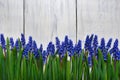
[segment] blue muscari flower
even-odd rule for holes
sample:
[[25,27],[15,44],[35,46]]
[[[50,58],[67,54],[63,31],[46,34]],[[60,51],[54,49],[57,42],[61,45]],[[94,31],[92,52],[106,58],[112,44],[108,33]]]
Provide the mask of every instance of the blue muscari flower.
[[29,36],[29,41],[28,42],[30,51],[29,49],[29,51],[32,52],[32,47],[33,41],[31,36]]
[[32,44],[32,49],[37,49],[37,46],[36,41],[33,41]]
[[120,60],[120,52],[119,50],[116,54],[116,60]]
[[87,51],[90,43],[89,36],[87,35],[85,42],[84,49],[85,47],[85,51]]
[[98,47],[98,38],[96,34],[93,41],[93,47],[96,48]]
[[109,50],[111,46],[112,40],[112,38],[110,38],[106,46],[106,49]]
[[113,57],[115,60],[119,51],[118,46],[118,39],[116,39],[114,43],[113,47],[110,51],[110,54],[113,54]]
[[41,44],[39,49],[40,53],[41,55],[43,50],[43,45]]
[[88,46],[88,51],[90,56],[92,57],[94,55],[94,51],[91,46],[89,48]]
[[68,42],[67,50],[70,57],[74,55],[74,51],[73,42],[74,41],[70,40]]
[[94,36],[94,34],[92,34],[89,39],[90,41],[91,44]]
[[113,47],[110,51],[111,54],[118,51],[118,39],[116,39],[114,43]]
[[82,46],[81,41],[80,39],[76,45],[75,43],[74,52],[79,55],[80,55],[80,54],[82,50]]
[[14,41],[12,37],[10,39],[10,44],[12,50],[14,47]]
[[47,47],[47,50],[48,54],[52,55],[52,57],[55,53],[55,48],[53,43],[51,42],[50,41]]
[[68,36],[65,36],[64,45],[64,47],[67,53],[67,49],[69,44],[68,45],[69,41]]
[[98,45],[98,38],[96,34],[93,41],[93,48],[95,55],[97,55]]
[[88,56],[88,64],[91,68],[92,64],[92,57],[90,56]]
[[35,58],[39,57],[39,54],[36,42],[34,40],[33,43],[32,47],[33,51],[32,51],[34,55]]
[[47,56],[48,56],[46,51],[44,50],[42,54],[43,63],[46,64],[47,60]]
[[18,52],[20,49],[19,40],[17,39],[15,43],[15,46]]
[[24,34],[21,34],[21,43],[24,49],[26,42]]
[[29,36],[29,42],[32,46],[32,43],[33,41],[31,36]]
[[64,41],[67,46],[69,40],[67,35],[66,37],[65,35],[65,40]]
[[68,39],[68,36],[65,36],[65,39],[63,45],[64,43],[64,49],[66,54],[68,51],[69,56],[72,56],[74,53],[74,49],[72,40]]
[[0,34],[0,43],[3,49],[6,49],[6,44],[5,46],[6,42],[5,44],[5,39],[3,34]]
[[92,57],[94,52],[92,46],[93,35],[93,33],[89,39],[89,36],[87,35],[84,48],[85,48],[85,50],[86,52],[87,50]]
[[105,39],[103,37],[101,40],[101,43],[99,47],[101,50],[101,52],[104,48],[105,50]]
[[63,58],[65,54],[65,43],[63,41],[61,46],[60,44],[60,50],[59,48],[58,53],[61,59],[62,58]]
[[118,39],[116,39],[113,46],[114,48],[118,48]]
[[99,47],[100,49],[103,54],[104,61],[105,60],[107,60],[107,54],[108,52],[105,46],[105,39],[103,37],[101,40],[101,43]]
[[29,44],[27,44],[24,49],[23,52],[23,54],[22,55],[26,57],[27,58],[28,58],[29,48]]
[[88,34],[85,41],[85,46],[84,47],[86,51],[87,51],[89,47],[93,47],[92,46],[93,35],[94,37],[93,33],[89,38]]
[[58,37],[56,37],[56,45],[57,51],[60,47],[60,41]]

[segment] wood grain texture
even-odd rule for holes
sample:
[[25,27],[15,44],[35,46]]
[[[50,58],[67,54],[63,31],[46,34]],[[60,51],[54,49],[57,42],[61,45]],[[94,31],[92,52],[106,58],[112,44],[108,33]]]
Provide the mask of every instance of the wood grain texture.
[[[95,34],[99,35],[100,39],[101,37],[105,37],[107,39],[111,37],[114,38],[119,38],[120,40],[120,0],[77,0],[77,16],[76,15],[76,4],[75,2],[76,0],[24,0],[24,3],[23,0],[0,0],[0,33],[4,33],[6,37],[7,36],[12,36],[15,38],[19,37],[21,35],[19,34],[23,32],[23,26],[25,26],[25,32],[27,37],[27,39],[29,35],[33,36],[33,39],[37,40],[38,44],[42,43],[46,46],[47,45],[49,41],[51,41],[55,42],[55,37],[57,36],[62,40],[64,39],[65,35],[68,35],[75,43],[76,39],[76,22],[77,24],[77,35],[78,39],[80,39],[84,40],[84,37],[88,34]],[[25,4],[25,7],[23,7],[23,4]],[[77,23],[76,20],[76,16],[77,18]]]
[[4,36],[9,36],[10,37],[11,36],[15,38],[18,38],[19,35],[20,37],[20,35],[23,31],[23,6],[22,8],[23,4],[22,0],[0,0],[0,33],[4,33],[6,35]]
[[[75,15],[75,0],[26,0],[25,5],[25,30],[27,31],[25,31],[27,38],[29,35],[33,36],[34,39],[37,40],[37,43],[42,43],[46,46],[43,47],[45,48],[49,41],[51,41],[55,42],[55,37],[58,36],[62,41],[65,35],[67,35],[72,39],[75,41],[76,37]],[[39,48],[39,45],[38,46]]]
[[105,37],[107,39],[111,37],[115,38],[119,38],[120,40],[120,0],[78,0],[78,4],[77,2],[78,8],[78,31],[77,35],[78,33],[78,38],[80,39],[84,39],[84,37],[88,34],[93,34],[91,33],[99,35],[100,39],[101,37]]

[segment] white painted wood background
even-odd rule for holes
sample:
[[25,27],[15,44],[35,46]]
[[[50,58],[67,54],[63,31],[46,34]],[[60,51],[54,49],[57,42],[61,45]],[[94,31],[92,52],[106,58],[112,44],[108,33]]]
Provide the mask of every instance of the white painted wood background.
[[[84,40],[85,36],[88,34],[97,34],[101,39],[101,37],[105,37],[107,39],[111,37],[114,38],[119,38],[120,40],[120,0],[0,0],[0,33],[4,33],[5,35],[6,36],[12,36],[16,38],[21,36],[19,35],[25,31],[26,38],[28,39],[28,36],[33,36],[33,40],[37,40],[38,45],[38,47],[40,43],[42,43],[46,46],[47,45],[49,41],[51,41],[55,42],[55,37],[58,36],[62,41],[65,35],[68,35],[75,43],[76,41],[76,39],[80,39]],[[24,28],[25,26],[25,30]]]
[[78,8],[77,10],[78,12],[78,17],[77,15],[78,21],[78,38],[84,39],[85,35],[94,33],[100,36],[98,37],[100,38],[105,37],[107,39],[111,37],[114,38],[119,38],[120,40],[120,0],[79,0],[77,1],[78,5],[77,4]]
[[44,43],[42,44],[47,45],[49,41],[51,41],[55,42],[55,37],[58,36],[59,36],[60,39],[63,39],[65,35],[69,35],[69,37],[73,39],[75,42],[76,36],[76,27],[75,23],[76,25],[75,19],[76,21],[75,10],[75,0],[33,0],[35,1],[31,0],[26,0],[25,5],[26,5],[25,8],[26,6],[25,13],[25,30],[26,30],[25,32],[27,36],[30,35],[32,35],[35,40],[37,40],[38,43]]
[[4,33],[6,35],[4,36],[9,36],[9,37],[13,36],[15,39],[19,37],[17,36],[20,36],[20,33],[24,32],[23,31],[23,9],[22,4],[23,6],[23,1],[21,0],[0,0],[0,33]]

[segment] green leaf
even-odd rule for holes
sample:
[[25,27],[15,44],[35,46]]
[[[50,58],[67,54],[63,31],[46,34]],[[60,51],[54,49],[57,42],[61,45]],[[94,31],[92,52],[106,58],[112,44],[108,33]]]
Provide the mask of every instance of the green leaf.
[[26,64],[26,58],[24,56],[21,63],[21,78],[22,80],[26,80],[27,73]]
[[83,60],[84,52],[82,50],[82,53],[80,55],[78,61],[79,59],[78,64],[78,80],[82,80],[83,70]]
[[67,61],[66,68],[66,80],[70,80],[71,78],[71,61]]

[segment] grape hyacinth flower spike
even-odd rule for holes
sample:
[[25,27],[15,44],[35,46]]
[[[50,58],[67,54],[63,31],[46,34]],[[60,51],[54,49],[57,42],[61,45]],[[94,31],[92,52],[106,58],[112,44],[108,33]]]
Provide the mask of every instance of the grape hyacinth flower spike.
[[106,46],[106,48],[108,51],[111,47],[112,42],[112,38],[110,38]]
[[120,52],[119,50],[116,54],[116,60],[120,60]]
[[92,66],[92,57],[90,56],[88,56],[88,64],[91,68]]
[[29,36],[29,41],[28,42],[29,48],[29,52],[32,53],[32,47],[33,41],[31,36]]
[[119,52],[118,43],[118,39],[116,39],[114,43],[113,47],[110,51],[111,54],[113,54],[113,57],[116,61],[117,55]]
[[47,47],[47,53],[53,56],[55,52],[55,47],[53,43],[51,42],[50,41]]
[[70,40],[68,42],[67,50],[68,54],[70,57],[74,55],[74,51],[73,42],[74,41]]
[[58,51],[59,57],[60,55],[60,60],[62,60],[63,56],[64,58],[65,52],[65,43],[63,41],[61,45],[60,44],[60,49]]
[[29,48],[29,44],[26,44],[25,48],[24,48],[22,56],[24,57],[24,55],[27,59],[28,58]]
[[42,55],[43,47],[42,43],[41,45],[40,43],[40,49],[39,47],[40,55]]
[[60,41],[58,37],[56,37],[56,44],[57,52],[60,48]]
[[24,34],[21,34],[21,42],[23,49],[25,46],[26,42]]
[[4,50],[6,49],[6,45],[4,35],[2,34],[0,34],[0,44]]
[[106,48],[105,45],[105,39],[103,38],[101,39],[101,43],[99,47],[99,48],[103,54],[104,61],[105,60],[107,60],[107,53],[108,53]]
[[94,34],[92,34],[89,39],[90,41],[90,43],[91,45],[93,40]]
[[14,41],[12,37],[10,39],[10,46],[12,50],[14,47]]
[[82,44],[80,39],[76,45],[75,43],[74,52],[75,53],[78,55],[80,55],[80,54],[82,51]]
[[32,49],[33,49],[32,53],[33,53],[35,58],[38,58],[40,56],[38,50],[37,46],[36,41],[33,41]]
[[90,43],[89,36],[87,34],[84,47],[86,52],[87,50],[88,52],[88,48]]
[[16,50],[19,51],[20,50],[20,46],[19,39],[17,39],[15,43]]
[[65,36],[64,42],[65,44],[66,49],[67,48],[68,42],[69,41],[68,36]]
[[42,55],[43,63],[44,64],[46,64],[47,60],[47,53],[44,49],[43,51]]
[[95,56],[97,56],[98,48],[98,38],[96,34],[93,41],[93,48]]

